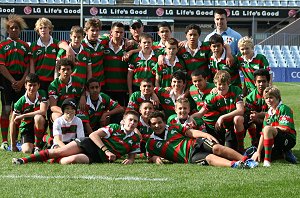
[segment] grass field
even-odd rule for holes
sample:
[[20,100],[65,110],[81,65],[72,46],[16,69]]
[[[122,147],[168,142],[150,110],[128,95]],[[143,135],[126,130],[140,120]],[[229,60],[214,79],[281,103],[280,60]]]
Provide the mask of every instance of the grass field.
[[[0,151],[0,189],[1,197],[182,197],[286,197],[298,197],[300,193],[300,164],[293,165],[283,161],[275,161],[269,169],[261,166],[255,169],[247,170],[240,170],[228,168],[204,167],[195,165],[173,164],[167,164],[160,166],[146,163],[142,160],[137,160],[135,164],[127,166],[119,164],[66,165],[33,163],[20,166],[11,165],[11,159],[14,157],[20,157],[24,154]],[[274,83],[280,88],[282,96],[283,102],[293,108],[297,132],[300,132],[300,107],[299,103],[300,93],[300,83]],[[293,151],[300,160],[300,148],[298,139],[298,143],[293,150]]]

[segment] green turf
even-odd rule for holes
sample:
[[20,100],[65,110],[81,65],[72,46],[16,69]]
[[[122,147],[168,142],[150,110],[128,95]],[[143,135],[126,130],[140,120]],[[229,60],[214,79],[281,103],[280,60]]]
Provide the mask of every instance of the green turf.
[[[34,163],[21,166],[16,166],[11,164],[12,157],[20,157],[24,154],[0,151],[0,189],[1,197],[109,197],[221,197],[298,197],[300,190],[300,176],[299,171],[300,165],[295,165],[289,164],[283,161],[275,161],[270,168],[259,167],[251,170],[239,170],[228,168],[204,167],[195,165],[173,164],[168,164],[160,166],[146,163],[142,160],[138,160],[134,165],[108,164],[78,165],[70,165],[64,166],[56,164],[48,164]],[[300,119],[299,103],[300,91],[300,83],[275,83],[281,89],[283,102],[293,108],[296,125],[296,129],[299,133]],[[298,143],[293,151],[300,159],[300,148]],[[248,138],[246,143],[249,144]]]

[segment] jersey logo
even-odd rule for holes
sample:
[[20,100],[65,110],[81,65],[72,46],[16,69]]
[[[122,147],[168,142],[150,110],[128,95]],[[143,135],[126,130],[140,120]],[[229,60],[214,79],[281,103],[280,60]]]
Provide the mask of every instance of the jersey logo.
[[82,57],[84,58],[81,60],[86,61],[87,60],[86,57]]
[[182,56],[185,60],[186,58],[187,60],[188,56],[187,54],[183,54]]
[[104,54],[109,54],[110,52],[110,50],[104,50]]
[[142,62],[137,62],[136,65],[138,67],[140,67],[142,64]]
[[170,130],[172,131],[170,132],[172,135],[176,133],[178,131],[174,130]]
[[290,116],[286,115],[282,115],[282,117],[281,115],[279,119],[281,123],[288,124],[290,119],[291,119]]
[[160,141],[156,143],[156,147],[159,148],[161,148],[162,144],[162,141],[161,143]]
[[75,92],[76,94],[76,89],[74,88],[73,87],[72,92]]
[[25,52],[26,50],[27,49],[23,46],[21,46],[21,50],[22,48]]
[[205,56],[205,53],[200,53],[200,56]]
[[132,145],[134,143],[132,142],[134,141],[130,140],[127,142]]
[[6,51],[10,49],[10,46],[8,45],[6,45],[5,48]]
[[53,48],[52,53],[56,53],[56,49],[54,49]]
[[169,99],[165,99],[165,103],[168,104],[172,103],[171,102]]
[[253,65],[253,68],[256,70],[260,69],[259,68],[259,66],[260,65],[257,64]]
[[36,55],[40,55],[42,52],[42,50],[38,50],[36,53]]
[[167,69],[163,69],[162,73],[164,74],[168,74],[168,73]]

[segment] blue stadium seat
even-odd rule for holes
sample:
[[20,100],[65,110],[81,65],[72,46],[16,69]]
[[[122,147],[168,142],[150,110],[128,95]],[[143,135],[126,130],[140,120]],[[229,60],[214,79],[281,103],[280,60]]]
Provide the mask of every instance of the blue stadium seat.
[[180,6],[181,4],[180,0],[173,0],[172,4],[176,6]]
[[164,0],[157,0],[157,5],[164,5]]
[[227,6],[236,6],[235,1],[233,0],[227,0]]
[[272,0],[265,0],[264,2],[264,6],[273,6],[273,4]]
[[216,0],[215,3],[216,6],[226,6],[227,4],[226,0]]
[[264,45],[263,48],[264,51],[269,50],[271,50],[271,45]]
[[188,5],[189,5],[189,1],[187,0],[181,0],[181,5],[185,6]]
[[90,4],[101,4],[101,0],[90,0]]
[[275,1],[273,0],[273,6],[277,6],[277,7],[281,6],[281,2],[278,0],[279,1]]
[[113,5],[117,4],[116,3],[116,0],[109,0],[108,4]]
[[288,4],[288,0],[281,0],[281,6],[287,6]]
[[255,2],[257,1],[252,1],[249,2],[248,0],[239,0],[239,5],[242,6],[249,6],[250,4],[250,2],[253,3],[251,2]]
[[190,0],[189,3],[190,6],[196,6],[196,0]]
[[173,5],[173,4],[172,0],[165,0],[165,5]]
[[133,4],[135,5],[139,5],[140,3],[140,1],[138,0],[134,0]]
[[196,0],[196,5],[199,6],[203,6],[204,4],[203,0]]
[[203,3],[205,6],[209,6],[213,5],[212,1],[210,0],[204,0]]
[[283,60],[277,60],[277,63],[278,67],[287,67],[287,65],[285,61]]
[[288,2],[288,6],[289,6],[293,7],[298,5],[296,3],[295,0],[291,0],[289,1]]

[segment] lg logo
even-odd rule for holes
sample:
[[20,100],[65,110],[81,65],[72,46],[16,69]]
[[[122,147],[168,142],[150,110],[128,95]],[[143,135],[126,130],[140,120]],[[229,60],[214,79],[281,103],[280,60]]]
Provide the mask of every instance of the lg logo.
[[300,78],[300,72],[291,72],[291,77],[294,78]]

